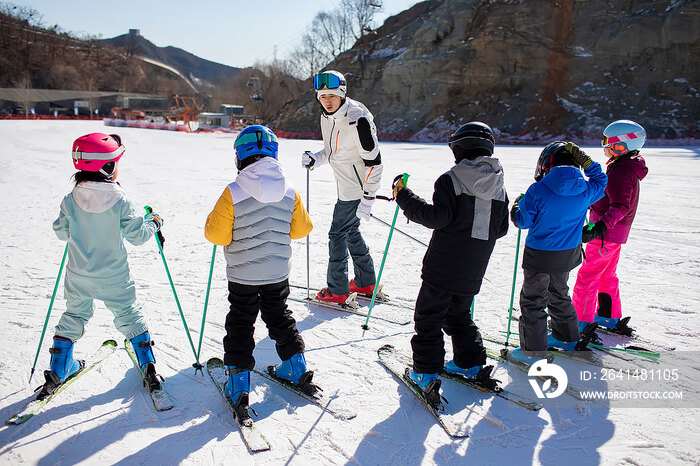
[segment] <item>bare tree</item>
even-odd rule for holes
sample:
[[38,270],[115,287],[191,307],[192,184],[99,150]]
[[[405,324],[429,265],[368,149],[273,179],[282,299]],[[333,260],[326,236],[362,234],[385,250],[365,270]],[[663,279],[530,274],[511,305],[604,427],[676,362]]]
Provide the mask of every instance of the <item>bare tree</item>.
[[352,29],[356,40],[361,38],[373,29],[374,16],[382,7],[382,0],[342,0],[341,8],[345,15],[349,18],[352,25]]

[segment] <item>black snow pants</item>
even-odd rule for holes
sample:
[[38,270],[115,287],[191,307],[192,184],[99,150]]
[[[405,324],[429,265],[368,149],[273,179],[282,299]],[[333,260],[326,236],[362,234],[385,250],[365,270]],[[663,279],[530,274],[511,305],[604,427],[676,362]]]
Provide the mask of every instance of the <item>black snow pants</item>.
[[276,342],[276,349],[279,356],[282,360],[287,360],[295,354],[304,352],[304,342],[296,326],[296,322],[286,304],[286,299],[289,294],[288,279],[278,283],[262,285],[246,285],[232,282],[228,283],[230,310],[226,317],[225,328],[227,333],[223,340],[225,365],[240,367],[250,370],[254,368],[255,362],[253,351],[255,346],[254,333],[254,325],[260,310],[262,320],[266,323],[270,338]]
[[474,296],[454,294],[440,289],[423,282],[416,303],[414,318],[416,335],[412,338],[411,343],[413,351],[414,371],[418,373],[436,373],[444,368],[445,351],[444,347],[443,332],[452,338],[452,342],[455,364],[460,367],[467,368],[477,365],[484,365],[486,361],[486,352],[478,328],[471,319],[470,310]]
[[567,283],[570,272],[544,273],[538,272],[525,268],[524,273],[524,279],[520,297],[520,303],[521,315],[519,323],[520,347],[526,351],[547,352],[547,315],[551,320],[551,326],[552,336],[561,341],[572,342],[580,340],[576,310],[572,304]]

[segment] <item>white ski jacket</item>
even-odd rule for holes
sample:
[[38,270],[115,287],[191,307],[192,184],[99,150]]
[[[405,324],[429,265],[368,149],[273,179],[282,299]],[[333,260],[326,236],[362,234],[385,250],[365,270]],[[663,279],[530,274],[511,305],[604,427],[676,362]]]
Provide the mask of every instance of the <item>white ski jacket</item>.
[[344,103],[333,115],[321,114],[321,130],[324,143],[324,149],[314,154],[317,166],[329,163],[333,169],[337,184],[338,198],[343,201],[358,200],[364,196],[369,199],[373,199],[379,189],[383,167],[377,139],[377,133],[372,114],[361,102],[346,98]]

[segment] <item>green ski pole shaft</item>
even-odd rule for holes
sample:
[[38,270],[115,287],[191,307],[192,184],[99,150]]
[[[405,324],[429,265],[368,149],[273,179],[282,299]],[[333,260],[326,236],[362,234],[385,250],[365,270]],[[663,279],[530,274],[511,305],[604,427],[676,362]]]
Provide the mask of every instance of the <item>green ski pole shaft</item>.
[[215,244],[213,247],[212,256],[210,264],[209,276],[206,290],[204,307],[202,321],[200,331],[200,336],[196,356],[198,362],[201,354],[201,348],[204,332],[207,311],[212,279],[217,247]]
[[[190,335],[189,328],[186,322],[176,290],[163,252],[163,248],[161,240],[162,234],[158,236],[157,241],[161,258],[165,268],[166,272],[178,309],[187,337],[194,355],[196,359],[196,363],[193,365],[196,370],[201,370],[203,366],[200,364],[197,353],[195,350],[193,342]],[[144,206],[148,214],[152,212],[151,206]]]
[[[387,256],[392,236],[400,208],[398,204],[397,205],[390,229],[388,238],[376,282],[370,303],[367,318],[365,323],[362,327],[364,331],[369,329],[368,323],[373,309],[383,270]],[[409,177],[408,173],[403,173],[403,184],[406,185]]]
[[520,245],[521,239],[521,233],[522,229],[518,228],[517,240],[513,278],[510,302],[508,321],[507,331],[505,345],[507,347],[509,343],[509,337],[511,334],[511,328],[512,316],[514,300],[514,296],[516,283],[518,262]]
[[29,382],[30,384],[34,373],[40,350],[45,334],[47,326],[55,299],[57,291],[67,255],[68,245],[66,244],[55,284],[50,302],[46,316],[37,350],[31,370],[30,375]]

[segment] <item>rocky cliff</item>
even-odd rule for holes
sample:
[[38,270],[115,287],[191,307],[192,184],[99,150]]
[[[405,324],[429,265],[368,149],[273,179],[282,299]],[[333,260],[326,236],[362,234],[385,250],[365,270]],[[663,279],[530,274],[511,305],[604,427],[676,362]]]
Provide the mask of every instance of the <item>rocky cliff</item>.
[[[347,74],[350,97],[363,101],[375,116],[378,128],[386,139],[441,141],[460,124],[474,119],[489,123],[500,134],[500,141],[540,141],[561,135],[593,140],[612,119],[628,118],[641,122],[654,138],[697,137],[700,42],[700,2],[689,0],[660,1],[644,0],[429,0],[391,18],[373,34],[360,41],[327,67]],[[317,131],[319,110],[311,90],[287,106],[269,123],[274,129],[294,132]]]

